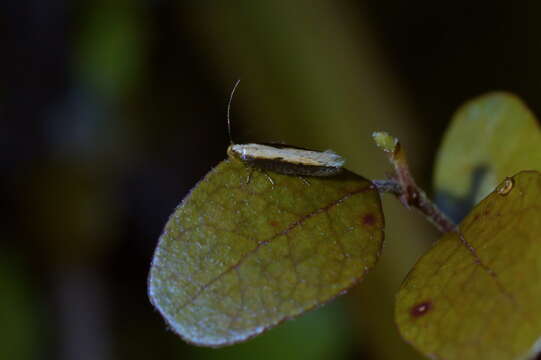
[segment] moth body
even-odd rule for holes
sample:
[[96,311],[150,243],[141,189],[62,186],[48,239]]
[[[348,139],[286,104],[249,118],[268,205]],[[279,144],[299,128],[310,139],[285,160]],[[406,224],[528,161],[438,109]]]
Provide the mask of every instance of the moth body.
[[310,150],[282,145],[256,144],[253,143],[249,144],[233,144],[228,147],[227,153],[230,158],[245,163],[246,165],[287,175],[308,176],[316,176],[320,177],[336,175],[341,171],[345,161],[342,157],[329,150],[323,152]]

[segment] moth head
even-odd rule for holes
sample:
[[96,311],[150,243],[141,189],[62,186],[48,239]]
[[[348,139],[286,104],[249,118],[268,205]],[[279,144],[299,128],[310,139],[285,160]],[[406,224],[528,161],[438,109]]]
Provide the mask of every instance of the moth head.
[[227,149],[227,154],[230,159],[241,161],[242,160],[242,156],[241,152],[237,148],[236,144],[231,144],[233,145],[229,145]]

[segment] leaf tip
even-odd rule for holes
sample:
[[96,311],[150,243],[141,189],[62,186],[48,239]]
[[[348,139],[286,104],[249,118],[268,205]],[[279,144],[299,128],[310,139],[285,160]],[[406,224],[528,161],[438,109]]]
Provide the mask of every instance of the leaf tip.
[[372,136],[377,146],[382,149],[386,152],[393,153],[395,152],[398,144],[398,139],[390,135],[389,133],[380,131],[372,132]]

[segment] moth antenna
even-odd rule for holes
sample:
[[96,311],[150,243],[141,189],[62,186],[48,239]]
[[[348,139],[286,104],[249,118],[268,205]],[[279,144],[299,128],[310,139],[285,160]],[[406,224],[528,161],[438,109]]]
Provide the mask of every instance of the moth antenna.
[[234,143],[232,139],[231,130],[231,123],[230,118],[232,99],[233,101],[234,94],[240,82],[239,78],[235,83],[230,95],[227,108],[227,118],[228,132],[230,140],[231,145],[235,144]]

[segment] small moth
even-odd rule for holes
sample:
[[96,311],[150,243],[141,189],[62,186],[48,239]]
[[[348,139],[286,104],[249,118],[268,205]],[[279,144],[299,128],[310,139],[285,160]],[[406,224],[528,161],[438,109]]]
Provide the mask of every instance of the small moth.
[[228,104],[227,113],[228,128],[231,144],[227,149],[227,153],[230,159],[243,162],[245,164],[252,167],[287,175],[310,176],[322,177],[335,175],[341,172],[345,161],[342,157],[330,150],[323,151],[323,152],[305,149],[286,145],[276,144],[234,144],[231,136],[230,113],[232,99],[240,80],[237,80],[231,93]]

